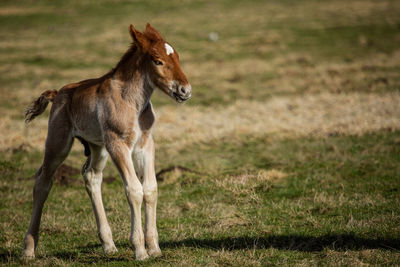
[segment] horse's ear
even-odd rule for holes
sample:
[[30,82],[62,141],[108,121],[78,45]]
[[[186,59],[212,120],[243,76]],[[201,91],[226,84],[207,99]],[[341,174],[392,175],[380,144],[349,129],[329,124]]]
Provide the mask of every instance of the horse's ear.
[[144,46],[146,41],[145,38],[144,34],[143,34],[139,31],[136,30],[132,24],[130,26],[129,32],[132,38],[133,42],[138,48],[143,49]]
[[149,39],[155,41],[160,40],[164,40],[163,36],[154,28],[149,24],[151,23],[147,23],[146,27],[145,34]]

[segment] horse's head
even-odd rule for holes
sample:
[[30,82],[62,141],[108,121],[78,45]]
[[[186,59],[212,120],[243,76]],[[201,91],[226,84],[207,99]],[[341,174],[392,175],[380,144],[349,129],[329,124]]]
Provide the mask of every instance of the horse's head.
[[130,34],[135,45],[142,55],[142,61],[141,63],[146,73],[149,83],[160,89],[178,102],[182,102],[190,98],[192,89],[181,68],[179,62],[179,55],[171,45],[167,43],[160,33],[149,24],[147,24],[146,29],[143,33],[136,30],[131,24],[130,29]]

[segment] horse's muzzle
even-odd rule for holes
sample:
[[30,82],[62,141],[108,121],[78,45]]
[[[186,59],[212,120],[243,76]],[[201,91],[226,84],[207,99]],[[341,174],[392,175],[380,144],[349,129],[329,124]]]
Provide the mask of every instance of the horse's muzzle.
[[189,84],[185,86],[180,85],[178,86],[176,92],[173,92],[173,96],[175,97],[176,101],[180,103],[185,101],[189,99],[191,97],[192,93],[192,88],[190,84]]

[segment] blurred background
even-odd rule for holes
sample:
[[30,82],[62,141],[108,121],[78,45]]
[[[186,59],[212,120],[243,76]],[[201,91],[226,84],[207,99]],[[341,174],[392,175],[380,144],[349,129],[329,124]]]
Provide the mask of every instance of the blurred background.
[[[24,124],[23,111],[42,91],[59,88],[68,83],[101,76],[114,67],[131,42],[128,31],[130,23],[141,31],[149,21],[179,53],[182,67],[193,88],[192,99],[180,106],[160,92],[155,92],[152,99],[157,118],[154,133],[159,189],[158,224],[163,257],[146,263],[150,265],[240,265],[251,266],[297,264],[394,264],[400,261],[400,197],[400,1],[347,0],[193,1],[189,0],[155,1],[40,1],[0,1],[0,259],[2,263],[19,264],[23,237],[28,225],[32,199],[33,175],[41,163],[47,130],[48,110],[29,125]],[[118,173],[110,161],[105,170],[104,201],[119,253],[110,257],[104,256],[96,234],[95,220],[79,172],[84,161],[83,148],[79,142],[75,142],[72,152],[58,173],[44,213],[36,265],[102,264],[123,265],[134,258],[127,239],[129,232],[129,210]]]

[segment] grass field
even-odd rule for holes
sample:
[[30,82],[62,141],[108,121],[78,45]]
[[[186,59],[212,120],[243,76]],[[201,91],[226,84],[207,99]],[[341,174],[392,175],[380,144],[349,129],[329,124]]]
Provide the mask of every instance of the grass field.
[[[0,1],[0,263],[6,265],[41,266],[45,265],[174,266],[361,265],[398,265],[400,259],[400,2],[387,0],[227,1],[117,1]],[[95,218],[81,178],[73,168],[63,179],[57,178],[45,206],[36,260],[28,263],[21,261],[24,234],[28,227],[32,206],[33,175],[41,163],[47,128],[48,111],[28,126],[23,123],[23,109],[44,90],[58,89],[67,83],[100,76],[113,67],[129,45],[128,25],[143,29],[148,21],[159,30],[180,54],[182,67],[193,87],[193,98],[183,105],[178,105],[158,91],[152,99],[157,116],[154,138],[156,143],[156,172],[172,166],[182,166],[194,172],[176,169],[159,177],[158,226],[163,257],[138,263],[129,245],[130,217],[121,179],[110,161],[104,172],[103,196],[106,210],[119,253],[110,256],[104,255],[97,233]],[[83,148],[77,141],[65,164],[79,170],[84,162]]]

